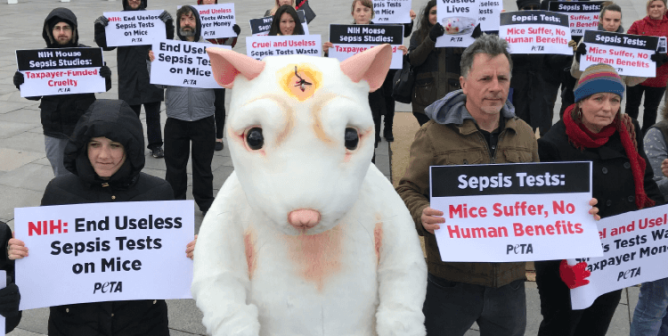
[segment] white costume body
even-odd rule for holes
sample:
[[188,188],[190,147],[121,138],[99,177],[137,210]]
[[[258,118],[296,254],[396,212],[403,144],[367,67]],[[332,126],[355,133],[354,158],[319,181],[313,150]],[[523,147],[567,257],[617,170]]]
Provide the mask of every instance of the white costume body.
[[[195,253],[193,296],[204,315],[203,323],[212,336],[233,335],[311,336],[322,335],[425,335],[422,307],[426,291],[427,270],[411,216],[390,183],[370,161],[374,143],[373,123],[368,103],[369,82],[378,87],[378,62],[389,65],[389,46],[361,71],[372,68],[366,76],[356,82],[349,78],[351,69],[333,59],[306,57],[269,57],[260,65],[230,51],[208,51],[233,59],[233,63],[222,63],[226,67],[244,68],[240,65],[249,62],[256,74],[247,76],[243,68],[234,80],[227,135],[231,155],[235,169],[218,194],[201,227]],[[290,224],[289,213],[298,209],[309,209],[320,214],[318,225],[302,231]],[[297,91],[283,80],[295,65],[299,69],[310,69],[304,77],[312,83],[310,90]],[[257,150],[250,149],[244,137],[250,128],[262,128],[264,146]],[[347,127],[359,130],[359,144],[353,151],[344,147],[344,133]],[[213,68],[218,80],[221,61],[212,55]],[[221,78],[220,84],[232,85]]]

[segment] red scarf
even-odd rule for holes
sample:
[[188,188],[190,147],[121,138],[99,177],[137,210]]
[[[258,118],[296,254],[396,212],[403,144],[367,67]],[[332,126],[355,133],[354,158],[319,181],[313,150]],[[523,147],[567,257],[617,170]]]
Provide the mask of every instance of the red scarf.
[[628,115],[619,113],[610,125],[606,126],[598,133],[594,133],[589,130],[580,122],[576,122],[572,119],[571,112],[576,107],[574,103],[564,112],[563,119],[566,129],[566,134],[573,145],[577,148],[582,150],[585,148],[597,148],[603,146],[615,132],[619,132],[621,141],[626,154],[630,161],[635,188],[635,200],[638,210],[655,205],[655,202],[648,197],[644,189],[644,175],[646,167],[646,162],[638,152],[637,147],[630,135],[627,124],[633,127],[631,119]]

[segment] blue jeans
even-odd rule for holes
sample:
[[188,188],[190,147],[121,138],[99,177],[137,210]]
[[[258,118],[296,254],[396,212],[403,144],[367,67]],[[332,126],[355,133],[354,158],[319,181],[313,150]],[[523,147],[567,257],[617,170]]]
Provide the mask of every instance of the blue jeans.
[[668,336],[668,318],[667,314],[668,302],[668,277],[652,282],[643,283],[640,290],[639,300],[634,312],[633,320],[631,326],[630,336]]
[[475,321],[479,324],[481,336],[523,336],[526,328],[526,297],[524,280],[516,280],[507,285],[497,288],[450,281],[429,274],[427,292],[423,310],[425,317],[425,325],[427,332],[427,336],[445,335],[450,336],[461,336],[465,334]]

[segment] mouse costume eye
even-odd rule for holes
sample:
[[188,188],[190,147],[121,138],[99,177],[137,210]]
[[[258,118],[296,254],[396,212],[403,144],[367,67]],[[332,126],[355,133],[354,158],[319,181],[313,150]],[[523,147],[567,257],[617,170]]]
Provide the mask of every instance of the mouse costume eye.
[[359,136],[357,130],[353,128],[346,128],[344,137],[345,141],[345,147],[349,150],[354,150],[357,148],[359,141]]
[[263,146],[264,142],[264,138],[262,133],[262,129],[258,127],[254,127],[247,131],[246,136],[246,141],[249,147],[253,150],[260,150]]

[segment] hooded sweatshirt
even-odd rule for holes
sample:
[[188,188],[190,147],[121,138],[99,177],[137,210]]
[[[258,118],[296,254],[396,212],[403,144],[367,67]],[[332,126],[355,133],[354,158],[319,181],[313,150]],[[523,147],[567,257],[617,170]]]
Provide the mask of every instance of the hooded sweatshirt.
[[[82,47],[86,47],[86,46],[78,44],[78,36],[79,38],[78,29],[77,18],[73,12],[69,9],[60,7],[52,10],[47,16],[44,21],[43,31],[42,35],[48,48]],[[63,21],[69,24],[72,29],[72,38],[68,44],[62,46],[57,43],[54,38],[48,23],[53,20],[53,27],[57,22],[61,22]]]

